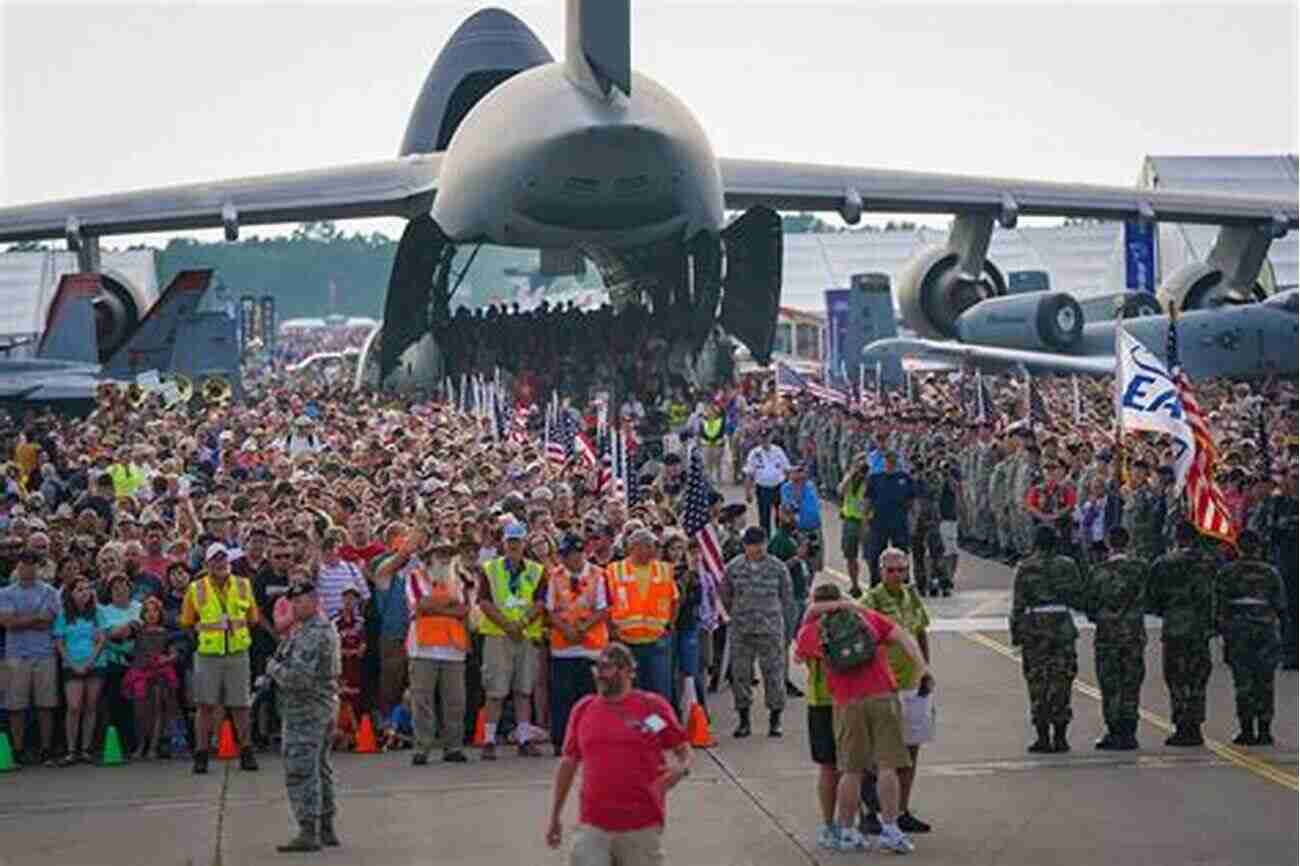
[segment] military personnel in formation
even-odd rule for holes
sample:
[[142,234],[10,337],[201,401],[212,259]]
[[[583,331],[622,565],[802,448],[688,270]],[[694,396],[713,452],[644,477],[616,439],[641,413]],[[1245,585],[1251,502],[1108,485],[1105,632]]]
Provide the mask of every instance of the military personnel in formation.
[[860,417],[853,415],[846,415],[845,426],[841,432],[838,449],[838,462],[840,469],[839,478],[836,485],[837,492],[843,480],[848,474],[858,454],[863,453],[863,448],[865,441]]
[[1285,611],[1285,599],[1280,573],[1261,557],[1261,538],[1253,531],[1248,529],[1240,533],[1238,545],[1242,557],[1224,568],[1218,581],[1216,604],[1218,630],[1225,640],[1225,654],[1233,675],[1236,709],[1241,729],[1233,742],[1239,745],[1268,745],[1273,743],[1271,728],[1275,705],[1274,680],[1281,646],[1279,624]]
[[1103,717],[1107,731],[1095,745],[1102,750],[1130,750],[1138,748],[1136,734],[1139,718],[1139,696],[1145,673],[1144,651],[1146,640],[1144,620],[1148,564],[1129,554],[1129,534],[1122,526],[1112,526],[1106,534],[1107,559],[1095,566],[1086,580],[1081,607],[1095,624],[1095,665],[1102,698]]
[[1209,643],[1215,629],[1215,579],[1218,563],[1212,554],[1197,542],[1197,530],[1189,523],[1183,523],[1176,529],[1176,548],[1152,563],[1148,587],[1148,606],[1151,612],[1162,617],[1163,668],[1171,704],[1171,716],[1177,730],[1165,741],[1167,746],[1198,746],[1204,743],[1200,728],[1205,719],[1206,688],[1212,669]]
[[943,582],[944,555],[942,542],[939,537],[939,507],[944,485],[944,480],[940,461],[936,458],[932,463],[917,462],[917,478],[916,495],[913,501],[911,552],[913,578],[919,592],[923,595],[940,592]]
[[1027,751],[1038,753],[1069,751],[1067,729],[1072,717],[1071,696],[1072,684],[1077,672],[1076,641],[1079,634],[1070,609],[1078,606],[1084,578],[1075,560],[1056,554],[1057,535],[1049,526],[1035,529],[1032,553],[1018,564],[1014,577],[1010,628],[1012,644],[1021,647],[1023,674],[1027,684],[1031,717],[1037,736]]
[[762,675],[766,706],[769,712],[769,737],[782,736],[782,717],[786,696],[786,672],[785,613],[793,602],[791,578],[785,564],[767,552],[765,535],[759,527],[751,526],[743,533],[744,552],[728,562],[720,589],[722,601],[730,616],[728,630],[731,646],[733,695],[739,723],[733,735],[741,739],[751,734],[750,710],[752,703],[751,675],[756,657]]
[[985,424],[980,427],[981,444],[975,469],[974,486],[971,495],[974,511],[974,518],[977,539],[982,541],[987,552],[992,552],[1000,546],[997,524],[990,498],[991,482],[994,469],[1005,455],[1001,444],[994,439],[991,425]]
[[1280,487],[1270,492],[1252,514],[1250,525],[1259,534],[1267,552],[1268,559],[1279,568],[1286,594],[1286,611],[1283,619],[1281,667],[1292,671],[1297,668],[1297,650],[1300,645],[1297,636],[1297,621],[1300,616],[1300,605],[1298,601],[1298,570],[1300,566],[1300,552],[1298,546],[1300,514],[1300,472],[1294,463],[1287,468]]
[[1005,442],[1006,452],[993,468],[989,483],[989,505],[995,524],[999,554],[1008,560],[1015,554],[1015,545],[1011,509],[1011,482],[1018,459],[1019,440],[1014,437],[1008,437]]
[[1150,477],[1150,463],[1139,457],[1130,464],[1131,478],[1130,487],[1125,496],[1123,524],[1130,534],[1136,556],[1148,562],[1159,556],[1164,546],[1163,515],[1157,491],[1152,487]]
[[1034,530],[1034,520],[1024,506],[1029,489],[1041,479],[1041,449],[1034,440],[1032,432],[1026,429],[1021,432],[1025,444],[1020,453],[1020,458],[1016,465],[1009,493],[1011,500],[1008,507],[1013,527],[1014,544],[1017,552],[1022,555],[1031,550]]
[[334,625],[321,613],[315,585],[305,580],[290,587],[287,594],[292,601],[295,626],[268,663],[266,674],[277,685],[283,729],[283,744],[286,784],[291,810],[300,830],[296,838],[276,849],[281,852],[306,852],[340,844],[335,829],[334,775],[330,755],[338,709],[338,686],[342,671],[339,638]]

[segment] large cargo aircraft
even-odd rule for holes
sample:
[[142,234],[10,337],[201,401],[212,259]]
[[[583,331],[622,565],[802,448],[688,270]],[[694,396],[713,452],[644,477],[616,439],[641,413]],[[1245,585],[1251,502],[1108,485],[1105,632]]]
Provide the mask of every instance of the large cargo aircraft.
[[921,338],[953,338],[959,314],[981,301],[1006,294],[1006,279],[986,256],[993,225],[1014,226],[1021,215],[1202,223],[1222,227],[1210,260],[1179,270],[1160,289],[1164,304],[1191,310],[1223,298],[1250,298],[1270,243],[1297,226],[1297,197],[1280,199],[962,176],[871,168],[718,158],[695,115],[667,89],[632,69],[630,0],[567,0],[565,58],[558,63],[523,21],[499,9],[482,9],[464,22],[440,53],[416,100],[397,158],[320,170],[204,183],[0,208],[0,242],[62,237],[82,253],[83,270],[95,271],[99,236],[223,226],[232,241],[245,225],[392,215],[407,219],[388,286],[378,359],[382,382],[414,370],[437,381],[437,350],[430,331],[448,321],[452,257],[457,246],[488,243],[580,254],[593,261],[613,295],[648,300],[656,312],[672,310],[674,353],[697,354],[721,328],[744,343],[761,364],[770,358],[781,291],[782,235],[778,210],[835,212],[852,225],[866,212],[943,213],[956,217],[947,243],[918,253],[895,286],[903,319]]

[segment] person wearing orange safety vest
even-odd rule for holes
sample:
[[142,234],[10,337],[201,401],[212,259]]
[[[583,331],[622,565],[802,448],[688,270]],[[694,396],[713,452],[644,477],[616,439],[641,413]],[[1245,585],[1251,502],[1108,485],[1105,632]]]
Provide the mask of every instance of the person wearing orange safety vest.
[[469,644],[466,623],[470,610],[459,577],[451,568],[451,559],[457,548],[450,541],[436,540],[428,550],[430,564],[426,567],[419,559],[409,558],[405,571],[405,591],[410,620],[406,642],[416,748],[412,758],[412,765],[420,766],[428,764],[428,754],[435,744],[437,717],[435,710],[435,693],[441,697],[442,724],[440,742],[445,762],[465,763],[467,759],[464,752],[466,697],[465,663]]
[[542,641],[545,590],[543,566],[524,557],[527,526],[513,521],[502,528],[504,554],[482,564],[478,590],[478,604],[482,618],[478,627],[483,639],[483,684],[485,695],[485,742],[482,752],[483,760],[496,760],[496,730],[505,698],[513,693],[519,755],[536,757],[540,754],[527,738],[532,729],[531,699],[539,668],[538,645]]
[[668,632],[676,617],[679,593],[670,564],[654,559],[656,544],[654,534],[647,529],[637,529],[627,540],[627,558],[613,563],[608,568],[611,639],[627,644],[636,659],[636,687],[654,692],[672,702],[671,640]]
[[258,766],[250,741],[251,675],[249,651],[252,642],[251,629],[259,624],[259,614],[249,579],[231,575],[229,549],[217,541],[209,545],[205,555],[206,569],[189,585],[183,601],[180,623],[182,627],[196,629],[197,642],[192,685],[196,705],[194,774],[204,774],[208,768],[208,748],[214,713],[219,706],[230,711],[239,740],[241,769],[255,771]]
[[548,582],[547,609],[550,623],[551,737],[555,755],[559,756],[563,745],[570,711],[579,699],[596,691],[592,665],[609,642],[608,622],[610,614],[605,570],[589,562],[584,552],[582,537],[569,533],[561,539],[558,550],[565,571]]

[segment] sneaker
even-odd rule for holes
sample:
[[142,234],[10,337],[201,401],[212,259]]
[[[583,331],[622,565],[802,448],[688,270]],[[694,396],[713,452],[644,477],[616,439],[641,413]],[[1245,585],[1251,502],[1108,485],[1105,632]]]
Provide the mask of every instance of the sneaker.
[[863,835],[872,836],[880,835],[882,831],[882,826],[880,822],[879,817],[875,812],[864,809],[860,809],[858,829]]
[[428,764],[428,756],[426,752],[416,751],[412,756],[412,760],[411,762],[413,766],[424,766]]
[[818,848],[829,850],[834,850],[837,846],[837,834],[834,825],[823,824],[819,826],[816,836],[816,844]]
[[931,832],[932,828],[930,824],[917,818],[909,812],[904,812],[898,819],[897,823],[900,830],[906,833],[926,833]]
[[882,834],[879,841],[879,848],[884,851],[888,851],[897,854],[904,855],[914,852],[915,847],[911,840],[900,832],[896,834]]
[[52,749],[47,749],[42,751],[41,758],[41,763],[48,768],[53,768],[58,767],[59,763]]
[[460,750],[452,750],[446,752],[443,756],[443,761],[449,763],[466,763],[468,759],[464,752]]
[[857,851],[868,850],[871,846],[869,841],[858,829],[851,827],[840,827],[835,840],[836,851]]
[[259,770],[259,765],[252,747],[246,747],[241,750],[239,762],[241,770],[246,771],[254,772]]
[[481,759],[485,761],[495,761],[497,757],[495,744],[489,743],[482,746]]

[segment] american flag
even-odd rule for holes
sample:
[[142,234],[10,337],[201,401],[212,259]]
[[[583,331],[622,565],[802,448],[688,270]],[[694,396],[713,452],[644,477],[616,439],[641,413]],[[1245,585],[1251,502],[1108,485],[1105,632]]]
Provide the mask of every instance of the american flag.
[[586,432],[582,431],[577,433],[573,440],[573,448],[586,466],[590,468],[596,467],[599,462],[596,449],[592,444]]
[[792,368],[781,362],[776,363],[776,380],[778,392],[782,394],[788,394],[806,391],[818,399],[842,405],[848,405],[849,399],[848,394],[836,387],[820,384],[805,378]]
[[550,463],[557,466],[565,465],[573,451],[577,430],[577,422],[570,411],[563,409],[558,412],[558,416],[552,426],[547,444],[547,457]]
[[724,569],[721,552],[721,547],[711,521],[709,506],[711,489],[705,478],[699,447],[691,447],[690,452],[683,511],[683,528],[688,537],[694,538],[699,543],[703,571],[716,581],[722,577]]
[[597,484],[597,495],[604,495],[612,491],[615,482],[622,479],[622,451],[621,436],[618,428],[606,425],[599,436],[600,466]]
[[1195,444],[1195,452],[1185,480],[1189,516],[1194,526],[1202,534],[1236,545],[1238,529],[1234,524],[1222,492],[1215,481],[1216,447],[1191,385],[1180,363],[1176,315],[1171,315],[1168,329],[1167,366],[1178,392],[1186,420],[1192,431]]

